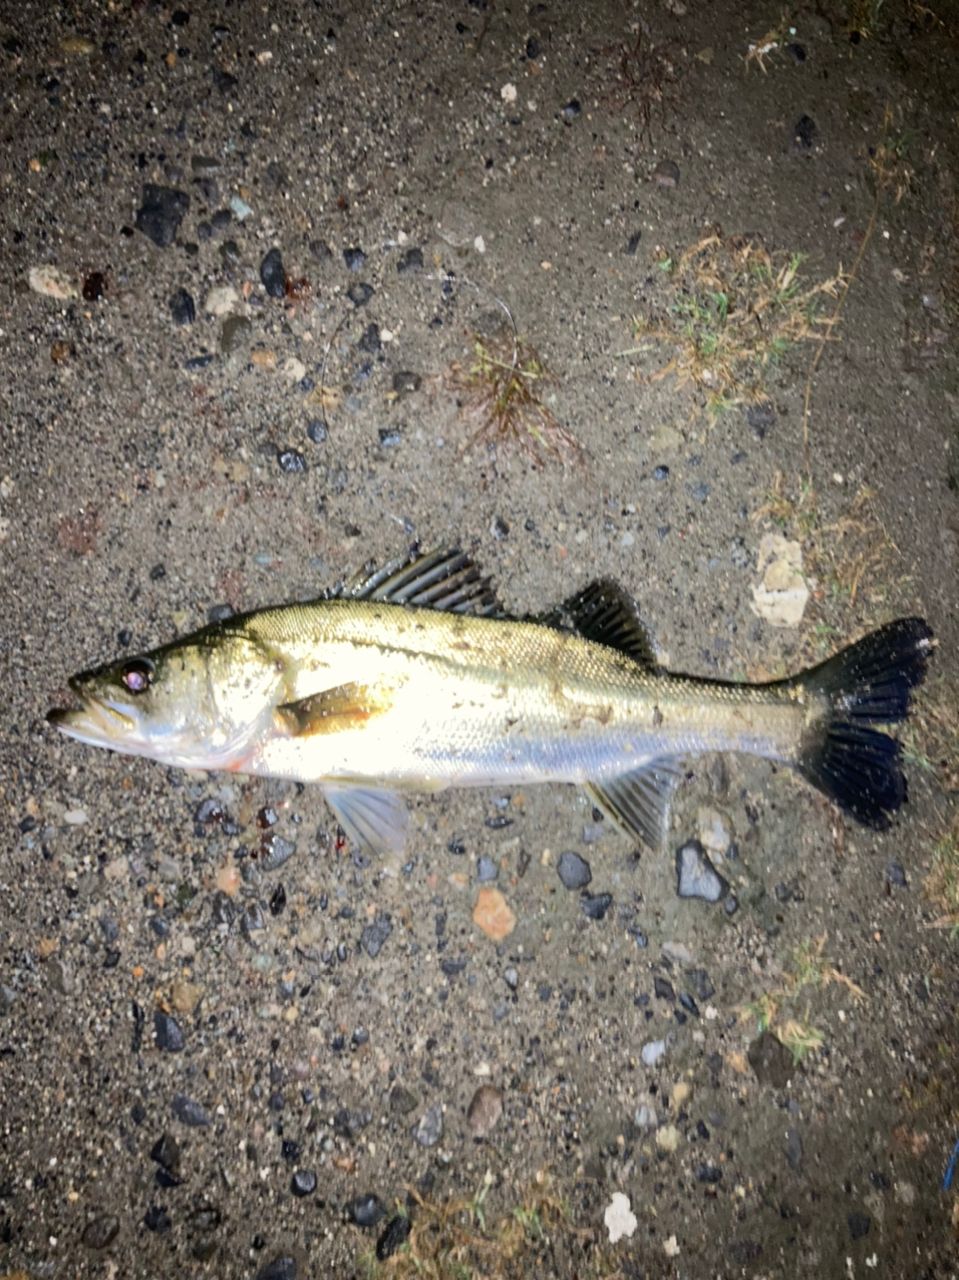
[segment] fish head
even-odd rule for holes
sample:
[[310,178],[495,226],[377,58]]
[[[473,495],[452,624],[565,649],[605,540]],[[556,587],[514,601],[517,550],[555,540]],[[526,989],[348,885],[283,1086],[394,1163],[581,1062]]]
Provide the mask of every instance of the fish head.
[[240,770],[262,727],[271,722],[276,705],[282,698],[284,666],[256,638],[220,626],[203,631],[178,642],[72,676],[68,683],[80,707],[50,710],[46,719],[66,735],[86,743],[187,768]]

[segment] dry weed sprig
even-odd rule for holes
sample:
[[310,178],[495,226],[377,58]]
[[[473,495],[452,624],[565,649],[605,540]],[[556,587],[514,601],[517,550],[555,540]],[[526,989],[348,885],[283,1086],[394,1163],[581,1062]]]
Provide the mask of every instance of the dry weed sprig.
[[520,450],[536,468],[551,460],[563,463],[583,460],[584,452],[573,434],[562,425],[540,397],[542,387],[557,381],[534,347],[513,333],[504,330],[491,337],[473,336],[473,360],[467,368],[456,361],[448,370],[448,379],[454,391],[463,398],[463,409],[480,423],[464,446],[464,451],[478,440]]

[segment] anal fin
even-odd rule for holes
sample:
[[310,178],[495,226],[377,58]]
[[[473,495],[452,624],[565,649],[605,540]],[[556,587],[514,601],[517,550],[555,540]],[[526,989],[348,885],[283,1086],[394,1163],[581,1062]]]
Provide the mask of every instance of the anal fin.
[[375,854],[402,852],[405,842],[408,813],[403,797],[392,791],[371,788],[347,783],[338,785],[324,784],[324,797],[349,839],[361,847]]
[[673,793],[682,775],[682,762],[677,758],[665,757],[612,779],[589,783],[585,789],[600,809],[623,831],[637,835],[655,852],[662,848],[668,828],[670,805]]

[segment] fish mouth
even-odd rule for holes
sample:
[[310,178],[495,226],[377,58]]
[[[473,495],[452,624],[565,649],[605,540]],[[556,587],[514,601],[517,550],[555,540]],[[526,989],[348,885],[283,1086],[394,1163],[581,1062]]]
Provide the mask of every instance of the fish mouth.
[[67,682],[81,705],[73,708],[53,708],[46,715],[47,722],[66,735],[88,744],[110,746],[117,750],[136,728],[136,723],[121,705],[106,695],[92,693],[89,689],[85,689],[75,676]]

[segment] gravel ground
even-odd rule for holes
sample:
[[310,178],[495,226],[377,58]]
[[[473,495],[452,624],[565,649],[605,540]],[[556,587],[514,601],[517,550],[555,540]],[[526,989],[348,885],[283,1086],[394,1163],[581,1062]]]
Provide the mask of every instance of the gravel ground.
[[[548,1184],[563,1212],[518,1245],[528,1273],[572,1276],[954,1276],[957,1191],[941,1184],[957,1132],[957,946],[923,884],[954,813],[954,765],[937,727],[956,715],[957,358],[956,14],[951,4],[799,5],[784,29],[779,4],[385,4],[27,3],[0,10],[3,122],[0,276],[4,411],[0,451],[4,845],[0,859],[0,1273],[34,1277],[398,1275],[410,1261],[404,1226],[479,1192],[491,1223]],[[796,670],[892,616],[920,612],[941,642],[909,739],[910,803],[889,833],[858,830],[791,774],[739,758],[697,760],[677,798],[670,849],[659,859],[606,828],[574,789],[460,793],[414,802],[408,860],[371,860],[342,847],[320,793],[279,782],[183,773],[60,740],[42,719],[74,670],[150,647],[233,609],[305,598],[414,542],[468,544],[516,614],[541,611],[598,575],[616,578],[635,596],[670,669],[739,680]],[[846,274],[839,319],[814,369],[816,341],[791,342],[766,373],[766,400],[709,409],[715,383],[654,376],[671,353],[637,349],[633,318],[679,314],[682,251],[706,238],[800,259],[809,283]],[[478,438],[463,386],[476,348],[508,317],[552,373],[534,392],[580,448],[536,468],[510,440]],[[761,539],[775,532],[800,545],[809,598],[797,625],[777,626],[754,607]],[[517,1262],[492,1248],[457,1271],[418,1241],[426,1275],[506,1275]],[[500,893],[516,921],[498,941],[482,915]],[[632,1206],[622,1239],[603,1220],[616,1192]]]

